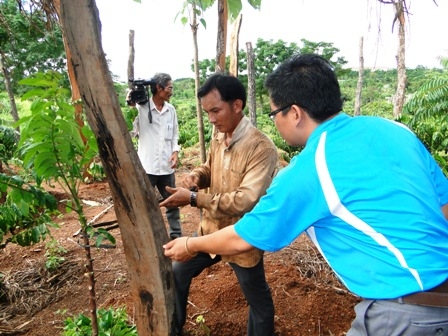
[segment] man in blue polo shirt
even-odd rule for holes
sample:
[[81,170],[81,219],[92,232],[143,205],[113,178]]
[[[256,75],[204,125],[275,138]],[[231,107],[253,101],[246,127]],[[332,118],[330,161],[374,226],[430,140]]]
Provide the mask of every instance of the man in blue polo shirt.
[[290,146],[306,146],[274,179],[267,193],[253,209],[234,225],[206,237],[177,240],[164,246],[166,255],[176,260],[188,258],[185,250],[195,253],[199,251],[224,255],[237,253],[255,248],[270,251],[276,251],[288,245],[299,235],[305,231],[343,283],[351,291],[365,299],[355,307],[356,317],[347,336],[385,335],[448,335],[448,181],[428,151],[412,132],[403,125],[377,117],[350,117],[343,113],[340,88],[332,67],[326,60],[315,54],[295,55],[276,69],[266,81],[273,111],[270,115],[281,135]]

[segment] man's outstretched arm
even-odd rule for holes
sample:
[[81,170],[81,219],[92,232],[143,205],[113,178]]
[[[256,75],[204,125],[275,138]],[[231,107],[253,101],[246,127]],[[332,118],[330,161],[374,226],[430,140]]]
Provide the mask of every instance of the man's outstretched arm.
[[222,255],[235,255],[255,248],[242,239],[236,232],[233,225],[231,225],[209,235],[197,237],[181,237],[169,242],[163,246],[166,256],[176,261],[186,261],[190,259],[199,252]]

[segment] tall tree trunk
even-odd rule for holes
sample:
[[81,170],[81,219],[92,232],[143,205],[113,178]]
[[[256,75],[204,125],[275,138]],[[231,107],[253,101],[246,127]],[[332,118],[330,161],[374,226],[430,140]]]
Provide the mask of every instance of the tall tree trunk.
[[122,114],[117,96],[109,94],[114,91],[113,83],[101,44],[101,30],[98,11],[94,0],[60,0],[60,19],[64,35],[70,47],[72,57],[71,61],[85,107],[88,121],[97,139],[101,158],[110,186],[116,214],[120,227],[131,283],[131,289],[136,315],[137,330],[140,336],[155,335],[171,335],[174,310],[174,297],[171,261],[164,256],[162,244],[168,240],[167,232],[157,200],[155,192],[148,179],[134,148]]
[[354,115],[357,116],[361,115],[362,96],[362,92],[364,73],[364,66],[363,45],[363,37],[360,38],[359,49],[359,64],[358,79],[356,93],[354,109]]
[[394,107],[393,114],[395,118],[399,117],[402,111],[405,99],[406,82],[407,80],[405,62],[405,21],[404,0],[399,0],[394,3],[395,13],[395,18],[398,20],[399,26],[398,36],[399,40],[398,52],[396,57],[397,61],[397,73],[398,77],[397,84],[397,88],[395,96]]
[[216,58],[216,65],[215,72],[225,72],[226,68],[226,54],[227,32],[228,10],[227,4],[227,0],[218,0],[218,31],[217,35]]
[[206,159],[205,139],[204,134],[204,129],[203,114],[200,101],[197,96],[198,90],[200,86],[200,77],[198,59],[198,50],[197,35],[198,27],[196,9],[196,5],[197,4],[193,3],[193,21],[191,25],[192,34],[193,38],[194,50],[194,62],[195,84],[195,91],[196,107],[198,127],[198,131],[200,151],[200,158],[202,163],[205,163]]
[[238,58],[239,38],[239,34],[241,26],[242,20],[242,14],[240,14],[237,19],[234,23],[232,32],[231,37],[230,63],[229,70],[229,74],[234,75],[232,76],[238,77]]
[[6,89],[9,97],[10,105],[11,110],[10,110],[12,118],[16,123],[19,119],[19,117],[16,104],[14,95],[11,84],[11,80],[9,72],[5,63],[5,55],[3,51],[0,51],[0,66],[2,70],[3,75]]
[[256,105],[256,88],[255,75],[254,58],[254,54],[251,42],[246,42],[247,56],[247,60],[248,82],[248,98],[249,116],[252,124],[257,128]]
[[129,33],[129,52],[128,65],[127,72],[128,78],[128,88],[132,90],[132,84],[129,80],[130,79],[134,79],[134,64],[135,56],[134,37],[135,35],[134,30],[130,30]]

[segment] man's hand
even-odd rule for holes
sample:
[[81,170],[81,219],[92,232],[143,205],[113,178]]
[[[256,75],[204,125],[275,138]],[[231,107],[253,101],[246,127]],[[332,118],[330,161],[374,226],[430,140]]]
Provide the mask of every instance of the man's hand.
[[184,262],[189,260],[196,255],[191,252],[193,251],[188,251],[189,246],[185,245],[189,242],[186,240],[192,237],[180,237],[169,242],[163,246],[165,255],[175,261]]
[[170,163],[171,161],[171,168],[173,169],[177,167],[178,165],[178,152],[176,151],[177,152],[173,152],[169,160]]
[[178,207],[190,204],[190,197],[191,193],[188,189],[180,187],[181,188],[172,188],[167,186],[166,189],[168,192],[172,194],[172,195],[160,203],[159,204],[160,207],[164,206],[167,207]]
[[198,185],[199,179],[196,175],[190,174],[183,179],[182,183],[182,187],[186,188],[186,189],[194,191],[198,191],[199,190]]

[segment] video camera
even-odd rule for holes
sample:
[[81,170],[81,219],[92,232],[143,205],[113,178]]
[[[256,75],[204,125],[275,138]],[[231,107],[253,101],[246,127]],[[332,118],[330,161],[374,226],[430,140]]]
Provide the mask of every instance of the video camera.
[[147,86],[151,86],[156,85],[156,82],[152,79],[148,80],[140,79],[135,80],[133,79],[129,79],[129,82],[133,84],[132,85],[131,91],[129,95],[129,99],[127,100],[128,106],[130,103],[143,104],[144,104],[149,101],[149,94]]

